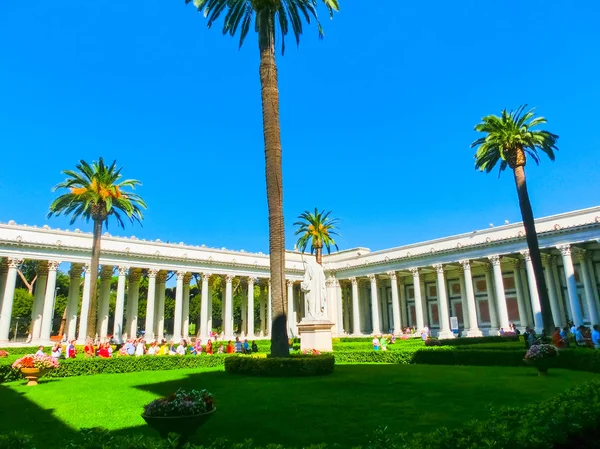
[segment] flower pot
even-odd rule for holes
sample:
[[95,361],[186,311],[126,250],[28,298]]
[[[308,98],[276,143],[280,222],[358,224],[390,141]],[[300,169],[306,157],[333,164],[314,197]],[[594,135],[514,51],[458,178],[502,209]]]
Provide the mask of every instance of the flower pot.
[[34,386],[38,385],[38,379],[45,374],[46,370],[45,369],[31,368],[20,368],[21,372],[28,381],[27,386]]
[[536,360],[525,360],[525,362],[532,366],[536,368],[538,372],[538,376],[547,376],[548,371],[550,367],[554,366],[555,362],[555,358],[546,358],[548,359]]
[[162,438],[167,438],[169,433],[175,433],[181,436],[179,443],[181,447],[190,437],[194,435],[199,428],[213,415],[217,408],[213,408],[211,411],[197,415],[160,417],[141,415],[142,417],[148,425],[159,433]]

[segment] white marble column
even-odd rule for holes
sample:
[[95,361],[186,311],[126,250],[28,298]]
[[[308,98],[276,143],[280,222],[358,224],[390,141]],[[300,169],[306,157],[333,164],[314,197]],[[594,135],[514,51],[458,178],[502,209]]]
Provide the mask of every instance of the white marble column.
[[409,320],[408,319],[408,313],[406,301],[406,294],[405,281],[403,277],[401,277],[397,280],[399,291],[400,311],[401,329],[403,333],[403,327],[408,327]]
[[[241,298],[240,296],[241,301],[240,326],[240,337],[245,337],[247,334],[247,286],[240,278],[239,286],[241,293]],[[234,324],[234,330],[235,328],[235,322]]]
[[558,302],[560,314],[560,319],[561,327],[567,326],[568,317],[566,299],[563,293],[558,268],[558,257],[552,257],[551,264],[552,277],[554,282],[555,290]]
[[438,304],[440,328],[439,338],[442,339],[454,338],[454,333],[450,330],[449,312],[447,292],[444,269],[442,264],[437,264],[432,266],[436,270],[437,278],[437,288]]
[[187,340],[189,337],[189,331],[190,311],[189,313],[190,305],[190,288],[191,274],[186,272],[183,279],[183,296],[182,319],[182,337]]
[[397,272],[391,271],[387,273],[390,277],[392,300],[392,326],[395,334],[401,333],[402,326],[400,314],[400,306],[398,292],[398,285],[396,273]]
[[485,264],[484,268],[486,287],[486,292],[488,303],[488,308],[490,316],[490,331],[489,335],[493,336],[497,335],[499,328],[499,323],[496,302],[494,294],[494,289],[492,275],[492,264]]
[[54,310],[56,291],[56,287],[57,271],[59,262],[55,261],[48,261],[48,273],[47,284],[45,292],[42,316],[42,323],[39,340],[42,342],[50,342],[54,314]]
[[11,322],[14,297],[18,267],[23,261],[19,259],[12,258],[8,260],[8,269],[2,304],[2,308],[0,310],[0,343],[4,343],[9,341],[9,337]]
[[173,334],[172,338],[175,342],[179,342],[181,340],[182,322],[183,298],[183,278],[186,272],[182,271],[178,271],[176,274],[177,279],[176,283],[175,300],[174,317]]
[[468,300],[466,292],[466,286],[464,270],[463,266],[461,265],[458,270],[459,274],[459,281],[461,296],[461,302],[463,318],[463,331],[461,336],[466,337],[470,326],[470,320],[469,307]]
[[339,280],[336,278],[334,281],[333,291],[335,295],[336,305],[336,326],[337,336],[340,337],[344,335],[344,325],[343,302],[342,289]]
[[68,304],[66,318],[66,332],[69,340],[77,338],[77,322],[79,305],[81,273],[82,273],[82,266],[78,264],[72,264],[69,273],[70,278],[69,282],[68,299]]
[[525,328],[529,327],[531,323],[529,323],[527,310],[525,298],[523,288],[523,284],[521,276],[520,266],[521,264],[520,260],[516,260],[512,259],[511,262],[513,269],[515,286],[517,298],[520,327]]
[[496,305],[498,310],[499,326],[505,330],[509,330],[509,321],[503,279],[501,264],[499,254],[488,257],[492,264],[494,277]]
[[583,325],[583,318],[580,304],[578,296],[573,263],[571,255],[571,249],[570,245],[562,245],[557,248],[561,251],[563,266],[567,286],[570,309],[571,309],[571,315],[573,319],[573,323],[577,326]]
[[264,283],[259,283],[260,301],[260,309],[259,313],[260,323],[260,336],[266,336],[266,328],[265,307],[265,303],[266,291]]
[[6,284],[8,269],[8,263],[6,259],[4,259],[0,258],[0,310],[1,310],[4,293],[5,288]]
[[268,295],[267,293],[267,321],[266,325],[267,333],[268,336],[271,336],[272,327],[272,295],[271,282],[269,278],[267,288]]
[[529,251],[527,250],[521,253],[524,257],[527,275],[531,302],[534,321],[535,332],[540,334],[543,329],[543,324],[540,300],[537,288],[537,283]]
[[48,261],[40,261],[36,269],[37,278],[35,286],[33,308],[32,306],[31,325],[31,341],[36,342],[40,342],[41,331],[43,316],[43,310],[45,294],[47,285],[48,271]]
[[146,310],[145,333],[145,337],[146,341],[153,341],[155,338],[155,334],[154,330],[155,326],[156,292],[156,280],[159,270],[155,269],[148,269],[148,280],[147,303]]
[[208,326],[208,331],[210,334],[213,330],[213,284],[214,280],[209,282],[208,287],[208,321],[207,328]]
[[254,314],[255,310],[254,303],[254,286],[256,279],[252,277],[248,277],[247,298],[247,337],[251,339],[255,339],[255,333]]
[[234,337],[233,326],[233,304],[232,287],[233,275],[225,275],[225,304],[224,327],[223,327],[226,339],[230,339]]
[[156,304],[157,309],[156,318],[156,339],[160,340],[164,339],[164,326],[165,304],[165,290],[166,286],[167,272],[161,271],[157,276],[157,281]]
[[361,335],[360,316],[359,300],[358,281],[355,276],[350,278],[352,286],[352,306],[353,328],[353,335],[357,336]]
[[105,340],[108,334],[109,314],[110,297],[112,276],[113,274],[113,266],[103,266],[100,273],[100,287],[99,292],[98,321],[97,328],[99,331],[99,337],[101,340]]
[[294,284],[293,280],[288,279],[286,282],[287,284],[287,323],[288,331],[290,336],[296,336],[297,332],[295,326],[296,323],[293,321],[294,311],[294,294],[293,290]]
[[546,254],[542,254],[542,260],[544,268],[544,274],[548,291],[548,293],[553,319],[555,326],[562,327],[566,326],[562,317],[554,279],[552,266],[554,257]]
[[478,326],[478,321],[473,284],[472,273],[469,260],[462,260],[461,263],[464,273],[466,292],[469,315],[469,328],[467,332],[467,337],[479,337],[483,335]]
[[124,330],[123,325],[124,316],[125,296],[126,277],[127,275],[128,267],[124,266],[118,266],[118,281],[116,302],[113,332],[113,337],[116,343],[119,344],[123,342],[123,334]]
[[417,331],[420,332],[424,329],[424,325],[423,302],[421,293],[420,276],[418,268],[410,268],[413,278],[414,289],[415,305],[415,310],[417,325]]
[[598,314],[594,292],[595,289],[597,292],[597,287],[593,285],[589,269],[586,258],[586,255],[584,251],[579,251],[577,254],[577,258],[580,263],[580,267],[584,285],[587,309],[588,307],[588,314],[590,318],[591,326],[600,324]]
[[379,307],[378,291],[377,286],[377,278],[375,274],[371,274],[367,277],[369,277],[371,289],[371,300],[372,322],[372,332],[375,336],[381,334]]
[[345,282],[343,286],[342,286],[343,310],[343,316],[344,330],[345,334],[351,334],[352,332],[350,327],[351,305],[351,299],[350,301],[351,294],[350,290]]
[[209,295],[209,282],[211,274],[209,273],[204,273],[200,276],[202,277],[201,298],[200,311],[200,337],[204,339],[208,338],[210,329],[208,325],[209,323],[208,311],[209,309],[209,302],[212,299]]
[[598,289],[598,284],[593,262],[593,255],[592,251],[588,251],[586,258],[586,262],[588,266],[588,273],[589,271],[593,289],[593,297],[597,307],[600,311],[600,295]]
[[129,336],[131,338],[137,338],[139,307],[139,288],[141,276],[141,272],[140,269],[129,269],[129,278],[127,296],[127,307],[128,312],[125,331]]
[[[86,264],[83,269],[84,275],[84,283],[83,287],[81,311],[80,312],[79,321],[78,344],[85,344],[88,336],[87,333],[89,309],[90,309],[91,289],[91,280],[92,274],[90,265]],[[97,272],[92,275],[97,276]]]

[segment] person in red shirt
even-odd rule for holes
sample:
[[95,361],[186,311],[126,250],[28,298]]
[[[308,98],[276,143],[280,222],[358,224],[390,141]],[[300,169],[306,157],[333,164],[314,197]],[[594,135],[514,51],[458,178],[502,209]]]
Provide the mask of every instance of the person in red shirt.
[[212,341],[209,339],[206,346],[206,351],[207,355],[212,355],[213,353],[213,348]]
[[232,340],[229,340],[226,349],[226,353],[229,354],[235,353],[234,352],[234,347],[231,341]]
[[556,327],[553,333],[552,339],[553,343],[556,348],[561,349],[565,347],[565,342],[561,335],[560,334],[560,328]]
[[70,343],[67,348],[67,358],[75,358],[77,352],[75,346],[76,341],[75,340],[71,340]]
[[106,343],[101,345],[99,350],[98,351],[98,357],[105,358],[109,358],[112,356],[108,348],[110,344]]
[[94,357],[95,355],[95,349],[93,343],[91,339],[89,339],[86,344],[84,348],[84,353],[85,357]]

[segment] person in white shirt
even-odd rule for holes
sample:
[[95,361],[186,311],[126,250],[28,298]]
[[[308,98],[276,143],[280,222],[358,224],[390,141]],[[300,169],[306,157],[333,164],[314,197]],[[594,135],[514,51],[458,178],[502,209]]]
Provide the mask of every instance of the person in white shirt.
[[135,356],[143,356],[145,353],[145,342],[141,339],[138,340],[135,351]]
[[34,354],[37,356],[44,356],[45,354],[43,350],[44,348],[43,346],[39,346],[38,349],[38,351]]
[[51,353],[51,357],[55,358],[56,359],[60,358],[62,351],[62,347],[61,343],[56,343],[53,347]]
[[186,340],[181,340],[180,344],[179,345],[176,350],[177,355],[178,355],[182,356],[186,354],[187,347],[187,343]]

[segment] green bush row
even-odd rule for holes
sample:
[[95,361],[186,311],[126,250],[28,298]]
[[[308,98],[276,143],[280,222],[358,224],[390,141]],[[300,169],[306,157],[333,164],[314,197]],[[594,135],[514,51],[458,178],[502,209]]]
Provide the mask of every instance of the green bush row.
[[[451,429],[443,427],[425,434],[392,434],[385,428],[378,428],[369,438],[369,443],[361,449],[474,449],[483,448],[506,449],[533,449],[552,448],[557,449],[580,448],[597,448],[600,435],[600,382],[595,381],[571,389],[555,398],[525,407],[500,409],[490,409],[491,417],[485,420],[474,420],[459,428]],[[76,447],[82,449],[167,449],[177,446],[176,440],[160,440],[151,437],[135,436],[117,436],[109,431],[97,429],[91,430],[82,430],[75,439],[67,443],[67,447]],[[271,445],[267,447],[254,445],[250,440],[240,443],[230,443],[220,440],[202,446],[188,445],[188,449],[293,449],[294,446]],[[0,435],[0,449],[31,449],[35,447],[29,438],[20,434],[14,433],[7,435]],[[327,445],[313,445],[302,449],[326,449]]]
[[291,377],[314,376],[331,374],[334,370],[335,360],[334,356],[330,354],[322,355],[293,355],[288,358],[266,358],[230,356],[225,359],[225,372],[232,374],[239,374],[264,377]]

